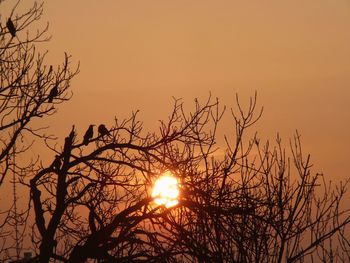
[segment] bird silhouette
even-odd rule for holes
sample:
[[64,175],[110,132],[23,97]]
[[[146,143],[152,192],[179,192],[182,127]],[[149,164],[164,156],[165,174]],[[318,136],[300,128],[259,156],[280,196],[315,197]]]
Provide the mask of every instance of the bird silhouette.
[[58,85],[55,85],[51,90],[48,97],[48,102],[51,103],[52,103],[54,98],[58,95]]
[[76,134],[75,133],[75,124],[74,126],[73,124],[72,129],[68,137],[73,144],[73,142]]
[[98,127],[98,131],[100,136],[102,136],[102,137],[106,135],[110,135],[110,133],[104,124],[100,124]]
[[56,155],[55,159],[52,165],[52,166],[57,172],[60,168],[62,163],[61,162],[60,156],[58,155]]
[[65,139],[64,149],[63,152],[65,159],[69,158],[76,134],[75,131],[75,125],[73,125],[70,133]]
[[6,25],[12,37],[15,37],[16,35],[16,29],[11,19],[12,18],[8,18]]
[[90,125],[85,134],[83,140],[84,145],[88,145],[89,141],[93,136],[93,127],[96,125]]

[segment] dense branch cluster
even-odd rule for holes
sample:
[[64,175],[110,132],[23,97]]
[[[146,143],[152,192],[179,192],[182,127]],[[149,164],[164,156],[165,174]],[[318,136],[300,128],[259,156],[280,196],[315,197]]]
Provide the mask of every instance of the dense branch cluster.
[[[28,27],[40,18],[42,14],[42,5],[33,4],[35,5],[25,13],[20,15],[14,15],[15,7],[12,11],[5,26],[5,21],[1,21],[0,28],[0,109],[0,165],[1,169],[0,184],[1,185],[8,171],[11,161],[8,159],[11,153],[18,154],[25,151],[30,145],[20,143],[24,137],[31,137],[27,135],[42,136],[40,127],[36,127],[30,126],[34,119],[43,117],[54,114],[57,111],[55,106],[70,98],[69,85],[71,80],[78,71],[70,69],[70,57],[66,53],[63,64],[57,67],[45,65],[45,57],[46,53],[42,54],[36,51],[36,44],[39,42],[48,41],[47,32],[47,27],[37,32],[33,35],[28,31]],[[11,32],[11,27],[8,26],[8,20],[12,24],[16,33]]]
[[[83,140],[78,140],[74,126],[61,151],[56,150],[56,158],[49,167],[45,168],[40,167],[34,178],[30,180],[31,194],[36,214],[36,225],[39,231],[39,247],[42,257],[47,253],[52,251],[54,245],[71,255],[71,262],[79,262],[76,257],[91,258],[107,257],[109,251],[118,247],[122,244],[126,247],[140,247],[137,251],[141,256],[147,256],[147,252],[151,247],[144,234],[135,235],[139,231],[146,231],[139,224],[162,215],[168,211],[158,212],[161,207],[151,208],[150,190],[154,178],[163,171],[170,170],[180,174],[188,167],[189,163],[193,164],[200,161],[200,157],[194,157],[194,148],[201,144],[210,144],[211,139],[205,132],[198,133],[196,129],[201,129],[209,123],[200,121],[210,116],[213,105],[209,104],[202,108],[198,105],[198,110],[194,115],[187,117],[182,114],[182,105],[176,102],[174,111],[168,123],[162,123],[159,136],[155,133],[142,135],[142,123],[136,120],[136,113],[128,120],[120,122],[116,119],[115,124],[109,131],[107,135],[99,134],[91,138],[86,146]],[[64,244],[75,241],[77,244],[71,252]],[[53,240],[60,241],[57,236],[63,237],[62,243],[54,244]],[[74,235],[66,235],[74,229]],[[40,197],[45,190],[45,199]],[[45,224],[45,218],[50,220]]]
[[[216,130],[225,110],[220,110],[218,101],[209,100],[202,105],[196,100],[194,113],[186,114],[180,101],[175,101],[173,112],[166,122],[161,122],[158,133],[142,133],[142,123],[138,121],[135,113],[130,119],[120,122],[116,119],[114,125],[105,133],[92,134],[86,146],[83,136],[78,134],[74,127],[66,138],[62,149],[51,148],[57,154],[49,167],[38,167],[36,174],[29,182],[36,220],[33,231],[33,240],[37,246],[39,262],[46,262],[51,258],[64,262],[84,262],[92,259],[107,262],[298,262],[305,260],[322,260],[326,262],[336,259],[345,262],[349,259],[349,244],[344,231],[350,219],[349,214],[339,209],[346,189],[344,184],[335,189],[325,182],[321,174],[312,175],[309,155],[303,158],[299,134],[290,144],[291,154],[288,158],[279,136],[274,147],[268,143],[261,145],[257,135],[246,142],[244,133],[262,114],[254,115],[257,98],[252,98],[248,112],[243,111],[237,98],[238,114],[233,114],[233,122],[236,128],[236,136],[232,143],[227,139],[227,150],[223,157],[217,156]],[[170,171],[179,179],[181,195],[177,206],[170,208],[155,205],[150,196],[150,190],[155,179],[164,171]],[[325,192],[321,193],[320,185],[326,187]],[[332,240],[337,243],[337,247],[332,247]]]
[[[257,133],[250,137],[248,132],[261,117],[262,110],[257,109],[257,96],[252,97],[245,111],[237,95],[229,122],[233,128],[232,137],[224,137],[226,145],[219,145],[218,126],[226,117],[227,109],[210,97],[204,102],[195,101],[193,111],[186,111],[182,100],[175,100],[168,119],[159,123],[159,129],[153,132],[145,132],[135,112],[126,120],[114,119],[113,125],[91,124],[86,131],[78,131],[74,124],[64,140],[54,140],[43,133],[41,127],[33,126],[33,120],[46,117],[56,112],[56,106],[70,98],[69,84],[78,71],[71,70],[70,57],[66,54],[63,64],[57,67],[45,65],[45,54],[39,54],[35,48],[39,42],[49,40],[46,36],[47,27],[32,36],[26,29],[41,17],[42,5],[35,4],[27,13],[15,15],[17,4],[5,20],[0,20],[0,190],[5,188],[14,157],[20,155],[31,146],[30,140],[39,137],[51,155],[51,162],[45,166],[40,160],[24,167],[16,166],[16,179],[27,189],[28,207],[23,215],[15,214],[13,208],[0,210],[0,261],[14,259],[11,225],[24,224],[22,237],[29,236],[31,240],[25,247],[33,252],[32,262],[263,262],[350,262],[349,229],[350,213],[342,207],[347,183],[334,187],[324,179],[323,174],[314,174],[311,170],[310,156],[303,156],[300,137],[297,132],[286,149],[279,135],[274,143],[260,141]],[[154,204],[151,194],[153,183],[163,172],[171,172],[179,182],[180,195],[177,206],[169,207]]]
[[[14,162],[31,147],[35,138],[50,139],[44,132],[44,122],[37,122],[33,124],[36,120],[42,119],[55,113],[58,105],[72,97],[69,88],[71,79],[77,74],[78,69],[72,70],[70,63],[70,56],[65,54],[63,64],[56,66],[47,66],[45,62],[46,53],[37,52],[37,43],[48,41],[47,26],[33,33],[29,28],[40,19],[43,11],[43,6],[35,3],[29,10],[21,14],[17,13],[19,1],[9,13],[2,13],[0,23],[0,188],[9,183],[10,179],[9,174],[20,171],[19,164]],[[22,214],[18,214],[12,209],[0,207],[1,216],[0,243],[0,251],[5,251],[13,245],[8,239],[13,233],[7,225],[24,224]],[[1,1],[0,6],[2,11],[2,5]]]

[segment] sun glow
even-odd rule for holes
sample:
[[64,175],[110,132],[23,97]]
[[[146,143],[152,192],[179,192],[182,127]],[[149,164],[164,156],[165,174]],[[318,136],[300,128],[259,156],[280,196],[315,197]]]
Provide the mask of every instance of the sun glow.
[[178,204],[178,198],[179,194],[178,183],[177,179],[169,172],[166,172],[166,173],[157,179],[154,185],[154,187],[152,193],[152,197],[154,198],[154,202],[158,205],[164,205],[168,208],[174,206]]

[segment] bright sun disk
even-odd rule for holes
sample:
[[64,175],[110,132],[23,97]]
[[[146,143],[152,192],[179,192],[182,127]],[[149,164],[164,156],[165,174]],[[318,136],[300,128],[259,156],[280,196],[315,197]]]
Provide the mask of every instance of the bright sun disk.
[[178,198],[179,194],[178,183],[177,179],[169,172],[166,172],[166,173],[157,179],[154,185],[154,187],[152,193],[152,197],[154,198],[154,202],[158,205],[164,205],[168,208],[174,206],[178,204]]

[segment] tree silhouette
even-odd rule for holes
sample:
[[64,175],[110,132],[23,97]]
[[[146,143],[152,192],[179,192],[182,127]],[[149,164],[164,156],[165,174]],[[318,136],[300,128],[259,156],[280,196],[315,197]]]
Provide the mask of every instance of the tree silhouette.
[[[260,118],[261,112],[255,116],[256,97],[251,99],[250,106],[247,112],[243,111],[237,98],[238,114],[233,114],[236,136],[234,140],[226,138],[227,145],[224,157],[217,157],[216,130],[223,113],[218,102],[209,100],[202,105],[196,100],[194,112],[186,114],[181,101],[176,100],[173,111],[167,121],[160,124],[159,133],[142,133],[142,122],[137,121],[136,114],[121,122],[116,119],[110,130],[110,137],[105,141],[98,135],[91,137],[87,145],[75,138],[79,136],[73,127],[62,148],[51,147],[56,156],[49,167],[38,167],[33,178],[22,178],[29,181],[31,197],[35,213],[35,223],[33,227],[33,240],[36,245],[39,262],[47,262],[51,259],[67,262],[85,262],[89,260],[104,262],[298,262],[320,259],[326,262],[337,259],[346,262],[349,258],[349,242],[343,232],[350,221],[349,212],[340,209],[346,185],[341,185],[336,188],[325,182],[320,174],[312,174],[309,156],[303,157],[299,134],[290,143],[291,154],[289,159],[279,136],[273,148],[268,142],[262,146],[257,135],[245,142],[245,132]],[[171,208],[155,205],[150,192],[156,177],[164,171],[171,171],[180,181],[180,195],[179,204]],[[337,240],[337,247],[328,246],[331,240]],[[61,166],[55,165],[59,157]],[[326,188],[324,192],[320,192],[321,186]]]
[[[5,20],[0,20],[0,137],[0,189],[7,179],[10,172],[15,172],[13,167],[21,166],[14,162],[16,156],[23,155],[31,146],[35,138],[52,139],[44,133],[44,127],[34,123],[35,120],[42,119],[55,113],[58,105],[72,97],[69,89],[70,81],[77,74],[78,69],[70,70],[70,57],[66,53],[62,65],[56,66],[45,66],[45,59],[46,53],[41,53],[37,51],[39,43],[48,41],[47,26],[33,34],[30,29],[35,22],[40,19],[43,11],[42,5],[34,4],[30,9],[23,13],[17,14],[19,0],[13,8],[7,16]],[[0,251],[6,251],[9,241],[4,239],[11,234],[6,225],[14,221],[19,222],[19,215],[3,207],[0,211],[1,215],[0,232],[3,242],[0,241]],[[30,165],[25,168],[30,169]]]
[[[46,117],[56,112],[56,106],[70,98],[69,85],[77,70],[70,71],[70,57],[66,54],[63,64],[57,67],[45,66],[45,54],[36,53],[36,44],[48,40],[46,27],[33,36],[23,33],[42,15],[42,5],[35,4],[26,13],[15,15],[18,2],[5,21],[1,21],[0,42],[0,62],[1,90],[0,117],[1,166],[0,189],[4,186],[13,165],[13,156],[22,155],[31,145],[30,138],[41,138],[52,155],[51,163],[45,165],[39,160],[24,167],[16,166],[18,180],[28,189],[28,210],[20,217],[11,210],[1,211],[0,236],[2,240],[0,251],[2,261],[10,259],[9,250],[13,244],[8,245],[8,240],[12,234],[6,226],[15,219],[31,227],[22,234],[31,235],[31,248],[35,254],[33,262],[192,262],[350,262],[350,245],[346,227],[350,221],[349,211],[342,208],[347,182],[334,186],[326,181],[322,174],[312,173],[310,157],[302,152],[300,136],[297,132],[286,149],[278,135],[275,143],[262,143],[257,134],[249,137],[250,131],[263,112],[257,109],[256,96],[251,98],[247,110],[243,109],[237,95],[230,122],[233,128],[232,137],[225,137],[225,147],[217,142],[220,138],[217,132],[227,110],[210,97],[204,102],[195,101],[193,111],[186,111],[181,100],[174,100],[173,110],[166,121],[161,121],[156,132],[145,132],[135,112],[129,119],[121,120],[116,118],[111,126],[100,125],[94,134],[94,124],[90,125],[87,131],[79,131],[73,125],[68,135],[61,143],[44,134],[40,127],[33,126],[33,120]],[[178,204],[169,208],[154,203],[151,195],[153,183],[162,173],[170,171],[178,179],[180,192]]]

